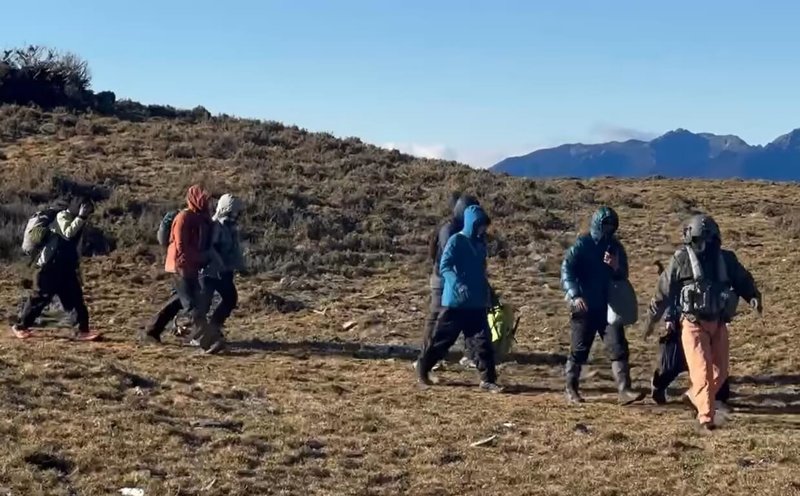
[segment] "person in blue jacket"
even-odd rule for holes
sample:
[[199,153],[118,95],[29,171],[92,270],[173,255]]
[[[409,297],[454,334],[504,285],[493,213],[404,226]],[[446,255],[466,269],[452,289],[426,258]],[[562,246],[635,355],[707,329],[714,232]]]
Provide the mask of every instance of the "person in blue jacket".
[[612,208],[603,206],[594,213],[589,233],[580,235],[566,253],[561,268],[561,285],[570,304],[571,316],[571,347],[565,370],[566,380],[566,398],[569,403],[580,403],[584,401],[579,392],[580,370],[587,360],[596,334],[600,333],[611,359],[613,375],[617,384],[620,404],[629,404],[643,399],[645,395],[631,390],[629,363],[629,349],[623,327],[619,325],[609,325],[607,313],[609,286],[613,280],[623,280],[628,278],[628,260],[623,245],[615,236],[619,223],[618,215]]
[[442,296],[442,307],[431,339],[424,346],[416,366],[418,381],[425,386],[434,384],[429,374],[434,364],[444,358],[461,333],[472,351],[481,378],[480,389],[495,393],[503,391],[496,383],[496,370],[487,316],[490,299],[490,293],[486,267],[487,250],[483,238],[490,223],[489,218],[479,205],[470,205],[465,209],[463,229],[449,238],[441,257],[439,271],[444,281]]

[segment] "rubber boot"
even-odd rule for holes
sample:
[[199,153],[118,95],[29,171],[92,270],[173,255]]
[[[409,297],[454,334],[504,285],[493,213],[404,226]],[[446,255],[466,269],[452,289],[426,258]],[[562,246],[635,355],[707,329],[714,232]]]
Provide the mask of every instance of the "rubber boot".
[[570,360],[568,360],[565,368],[566,384],[565,393],[566,399],[569,404],[577,404],[582,403],[585,401],[581,396],[579,392],[579,385],[581,370],[581,366]]
[[631,389],[631,383],[628,362],[623,360],[622,360],[612,362],[612,372],[616,382],[619,395],[619,399],[618,401],[620,405],[627,405],[641,400],[645,397],[645,393],[640,392],[638,393]]

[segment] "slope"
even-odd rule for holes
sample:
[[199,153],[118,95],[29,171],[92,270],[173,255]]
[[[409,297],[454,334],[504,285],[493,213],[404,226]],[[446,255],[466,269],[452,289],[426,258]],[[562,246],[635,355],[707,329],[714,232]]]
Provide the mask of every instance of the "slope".
[[[110,494],[125,486],[143,488],[146,494],[506,494],[670,494],[693,491],[709,494],[790,494],[800,488],[798,356],[786,347],[798,339],[798,285],[788,275],[800,259],[791,246],[800,229],[795,187],[767,183],[664,181],[533,181],[504,177],[454,164],[423,160],[280,124],[202,116],[135,120],[0,106],[0,255],[13,262],[21,224],[35,205],[68,190],[90,195],[100,201],[83,268],[94,323],[108,333],[106,343],[79,345],[46,337],[23,343],[0,337],[0,438],[4,446],[0,486],[15,494]],[[665,260],[677,238],[679,221],[697,208],[716,214],[727,242],[752,269],[768,300],[764,322],[744,312],[733,331],[733,367],[739,415],[720,435],[704,440],[690,433],[690,416],[682,407],[644,405],[625,410],[614,405],[608,367],[599,342],[584,386],[591,403],[570,409],[562,403],[560,365],[568,341],[565,310],[558,287],[560,255],[593,209],[604,202],[617,207],[623,220],[621,234],[631,255],[633,280],[643,304],[655,280],[654,260]],[[490,271],[501,294],[520,308],[522,323],[514,361],[500,370],[510,394],[490,398],[475,391],[473,373],[452,365],[440,374],[447,386],[421,392],[412,383],[411,365],[427,301],[425,247],[429,233],[446,213],[446,199],[454,188],[478,193],[494,219]],[[248,201],[245,229],[254,274],[241,279],[241,305],[230,322],[231,353],[205,358],[175,343],[158,348],[137,348],[132,337],[168,294],[153,231],[164,210],[179,203],[186,185],[201,180],[216,192],[235,191]],[[27,268],[8,262],[0,271],[5,316],[12,319]],[[637,384],[645,386],[655,350],[630,331]],[[497,435],[488,446],[470,448],[471,442]]]

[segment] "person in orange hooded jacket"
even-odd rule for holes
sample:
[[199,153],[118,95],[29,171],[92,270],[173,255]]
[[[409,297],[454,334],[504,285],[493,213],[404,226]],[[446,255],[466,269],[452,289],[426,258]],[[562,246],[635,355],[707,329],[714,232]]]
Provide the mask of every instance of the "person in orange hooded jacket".
[[[175,290],[181,306],[191,317],[193,329],[192,339],[197,342],[206,353],[216,353],[224,347],[224,340],[208,323],[204,310],[208,307],[203,300],[204,296],[200,283],[200,270],[208,264],[211,255],[208,248],[212,226],[210,212],[210,194],[199,185],[192,185],[187,192],[187,208],[177,214],[172,224],[165,266],[165,271],[172,274]],[[160,336],[167,324],[175,315],[175,302],[172,298],[161,309],[145,333],[145,340],[152,342],[160,342]]]

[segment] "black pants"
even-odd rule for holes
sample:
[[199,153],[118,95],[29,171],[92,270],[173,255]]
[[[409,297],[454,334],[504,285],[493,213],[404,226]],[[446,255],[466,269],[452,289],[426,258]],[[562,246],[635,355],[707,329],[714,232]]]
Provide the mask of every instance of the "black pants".
[[17,325],[22,329],[26,329],[32,326],[54,297],[58,297],[64,310],[75,315],[79,332],[89,332],[89,314],[85,303],[78,268],[62,269],[51,267],[45,267],[39,271],[36,277],[36,286],[21,312]]
[[465,342],[470,349],[474,350],[474,358],[479,372],[483,381],[492,383],[496,382],[496,373],[493,349],[491,345],[491,339],[486,309],[467,309],[443,308],[439,314],[433,334],[429,344],[423,348],[418,362],[420,370],[425,373],[429,372],[434,365],[445,357],[459,335],[463,333]]
[[[423,333],[422,349],[429,347],[439,316],[442,311],[441,301],[443,289],[441,285],[441,280],[437,285],[432,278],[430,290],[430,300],[428,314],[426,315],[425,326]],[[464,347],[466,357],[477,363],[476,354],[475,350],[471,347],[471,343],[465,340]]]
[[170,321],[176,317],[181,310],[185,310],[190,317],[193,327],[193,336],[198,336],[208,329],[206,314],[209,305],[205,302],[205,293],[197,276],[183,277],[175,274],[173,282],[175,292],[156,315],[147,329],[147,333],[155,337],[159,337]]
[[577,365],[583,365],[587,362],[596,334],[599,334],[604,343],[611,361],[627,361],[629,357],[629,346],[622,326],[607,325],[607,318],[605,314],[594,316],[585,315],[581,316],[573,316],[571,320],[571,335],[570,360]]
[[[659,350],[658,354],[659,360],[658,367],[653,376],[653,388],[664,390],[682,373],[688,371],[688,367],[686,361],[680,337],[680,332],[675,331],[668,334],[659,339]],[[725,380],[716,395],[716,400],[723,401],[727,401],[730,397],[730,392],[729,379]]]
[[235,285],[233,273],[222,274],[220,278],[215,278],[203,276],[200,281],[201,287],[204,293],[203,302],[206,306],[203,312],[207,313],[213,299],[214,293],[218,293],[221,298],[220,304],[216,307],[209,320],[212,325],[221,328],[237,306],[238,304],[238,292]]
[[432,281],[430,289],[430,300],[428,313],[425,322],[425,327],[423,335],[422,349],[429,347],[435,330],[436,324],[442,309],[441,304],[441,299],[443,288],[439,285],[435,285]]

